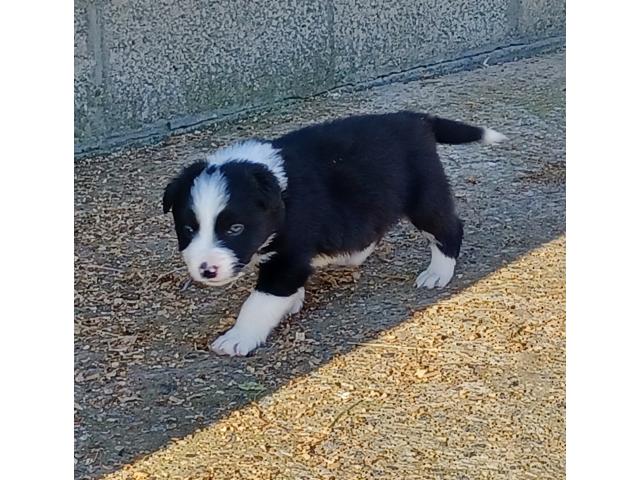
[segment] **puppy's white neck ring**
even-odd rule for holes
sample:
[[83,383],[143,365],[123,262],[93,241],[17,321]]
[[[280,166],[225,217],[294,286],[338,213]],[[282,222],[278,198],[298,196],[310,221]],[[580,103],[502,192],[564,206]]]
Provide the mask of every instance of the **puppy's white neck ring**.
[[282,191],[286,190],[287,186],[287,177],[284,168],[284,162],[280,154],[280,150],[274,148],[270,142],[250,139],[238,142],[220,149],[216,151],[207,157],[207,161],[209,165],[221,165],[228,162],[243,160],[264,165],[276,178]]

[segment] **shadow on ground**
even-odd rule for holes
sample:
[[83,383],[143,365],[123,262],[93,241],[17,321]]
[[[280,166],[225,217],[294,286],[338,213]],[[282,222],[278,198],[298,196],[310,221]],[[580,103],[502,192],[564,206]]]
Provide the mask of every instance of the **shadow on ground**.
[[[335,93],[242,121],[187,135],[172,137],[161,145],[76,161],[75,343],[76,353],[76,478],[96,478],[197,429],[201,428],[309,373],[404,321],[415,311],[454,295],[506,264],[565,233],[564,154],[564,55],[560,53],[445,77],[385,86],[357,93]],[[347,114],[398,110],[405,108],[426,111],[494,127],[512,138],[508,144],[494,147],[470,146],[441,148],[441,155],[455,192],[460,215],[465,221],[465,241],[456,276],[448,289],[437,292],[413,289],[414,277],[428,265],[426,243],[408,223],[401,224],[386,236],[384,242],[360,270],[328,270],[317,274],[308,285],[305,309],[274,331],[267,346],[246,360],[215,357],[204,349],[208,339],[229,327],[251,287],[252,277],[221,291],[191,286],[184,289],[186,274],[178,257],[170,219],[160,213],[160,200],[163,187],[180,166],[231,140],[254,135],[272,137],[298,126]]]

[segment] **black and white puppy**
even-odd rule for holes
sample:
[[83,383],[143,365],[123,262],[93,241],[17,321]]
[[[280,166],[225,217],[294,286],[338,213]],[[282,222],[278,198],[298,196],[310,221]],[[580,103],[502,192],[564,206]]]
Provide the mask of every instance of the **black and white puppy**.
[[477,141],[488,143],[500,142],[507,137],[495,131],[421,113],[399,112],[387,114],[356,116],[299,129],[274,140],[246,140],[218,150],[207,159],[188,166],[166,187],[163,200],[164,213],[172,211],[180,249],[192,279],[213,286],[225,285],[239,278],[250,265],[258,264],[259,272],[255,288],[243,305],[234,326],[211,343],[210,348],[220,354],[244,356],[265,342],[270,332],[285,316],[299,312],[303,304],[305,283],[315,268],[328,264],[359,265],[366,259],[389,228],[404,217],[425,234],[430,243],[431,263],[416,279],[416,287],[445,287],[452,278],[463,235],[463,226],[455,211],[449,184],[436,150],[436,143],[459,144]]

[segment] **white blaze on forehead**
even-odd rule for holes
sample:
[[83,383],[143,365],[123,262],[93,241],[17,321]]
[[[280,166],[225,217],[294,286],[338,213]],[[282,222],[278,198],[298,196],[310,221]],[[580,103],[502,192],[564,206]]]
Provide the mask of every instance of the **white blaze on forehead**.
[[274,148],[270,142],[265,142],[251,139],[242,141],[220,149],[211,154],[207,159],[209,164],[220,165],[230,161],[244,160],[264,165],[271,171],[278,181],[280,188],[284,191],[287,186],[287,179],[283,163],[284,163],[279,150]]
[[223,175],[217,170],[208,174],[206,170],[195,179],[191,190],[192,208],[198,223],[198,228],[196,234],[183,253],[184,260],[192,277],[197,280],[204,280],[200,273],[200,265],[206,262],[209,266],[214,265],[218,268],[218,276],[208,283],[213,283],[225,282],[234,275],[233,269],[237,261],[235,254],[230,250],[218,244],[215,234],[215,224],[218,216],[225,208],[229,200],[226,181]]
[[213,228],[215,224],[215,220],[219,214],[226,206],[229,200],[226,181],[222,174],[217,170],[210,174],[205,171],[195,179],[191,189],[192,207],[200,227],[199,231],[207,231],[213,236]]

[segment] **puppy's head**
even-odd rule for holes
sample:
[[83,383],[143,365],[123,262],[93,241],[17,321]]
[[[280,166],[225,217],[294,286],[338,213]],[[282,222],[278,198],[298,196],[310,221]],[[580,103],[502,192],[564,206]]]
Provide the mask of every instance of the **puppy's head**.
[[265,165],[241,160],[227,162],[220,165],[198,162],[184,169],[165,189],[163,200],[163,209],[165,213],[172,211],[179,247],[190,274],[194,280],[215,286],[224,285],[238,278],[242,270],[257,252],[278,229],[284,218],[284,207],[281,188],[275,176]]

